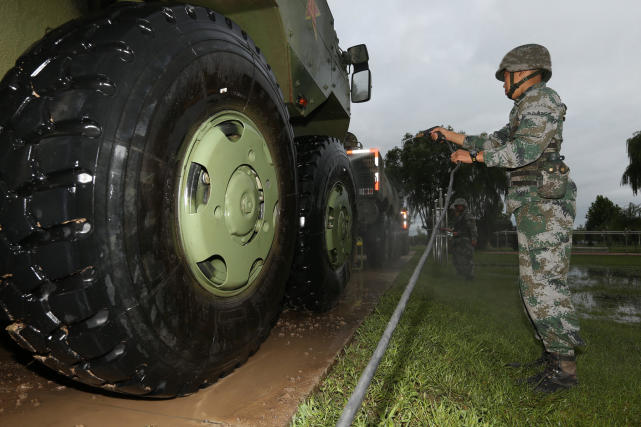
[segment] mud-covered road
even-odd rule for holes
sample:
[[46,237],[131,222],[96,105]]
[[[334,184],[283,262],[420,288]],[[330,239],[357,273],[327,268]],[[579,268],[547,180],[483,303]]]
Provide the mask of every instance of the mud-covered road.
[[133,399],[111,395],[77,385],[40,366],[11,342],[4,332],[0,341],[0,426],[182,426],[201,425],[278,426],[287,425],[298,405],[315,387],[366,315],[370,312],[381,294],[390,287],[400,268],[410,257],[404,257],[393,265],[381,269],[355,272],[338,307],[325,314],[314,314],[285,311],[267,340],[248,362],[223,379],[191,396],[162,401]]

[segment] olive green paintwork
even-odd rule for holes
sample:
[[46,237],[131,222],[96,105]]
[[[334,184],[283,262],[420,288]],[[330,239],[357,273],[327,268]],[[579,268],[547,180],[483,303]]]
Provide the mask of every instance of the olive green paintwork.
[[195,132],[187,138],[182,149],[177,189],[177,234],[179,246],[192,273],[203,287],[217,296],[233,296],[249,288],[259,273],[268,255],[274,240],[277,217],[276,213],[279,198],[276,171],[266,142],[254,123],[240,112],[226,111],[215,115],[202,123]]
[[350,259],[352,250],[352,225],[353,215],[349,198],[349,194],[342,182],[336,182],[329,193],[325,215],[325,239],[326,249],[330,263],[333,268],[338,268]]
[[[349,124],[350,108],[349,77],[339,55],[338,39],[333,26],[333,17],[325,0],[192,0],[190,4],[204,6],[228,16],[242,27],[261,49],[272,69],[283,92],[290,114],[296,136],[311,135],[327,135],[343,139]],[[71,19],[81,16],[89,4],[82,0],[62,0],[50,1],[30,0],[0,1],[0,74],[4,75],[26,48],[43,36],[47,28],[54,28]],[[297,102],[300,96],[308,102],[306,107],[299,106]]]
[[[190,4],[201,5],[228,16],[244,29],[261,49],[272,69],[283,92],[293,123],[295,135],[327,135],[343,139],[348,129],[350,110],[350,86],[347,72],[339,57],[339,47],[332,14],[325,0],[193,0]],[[296,104],[300,96],[309,102],[303,109]],[[314,111],[313,119],[307,118]]]
[[35,0],[0,0],[0,77],[4,75],[14,64],[17,59],[29,46],[44,36],[46,30],[57,27],[74,18],[80,16],[81,12],[77,6],[77,2],[70,0],[49,1]]

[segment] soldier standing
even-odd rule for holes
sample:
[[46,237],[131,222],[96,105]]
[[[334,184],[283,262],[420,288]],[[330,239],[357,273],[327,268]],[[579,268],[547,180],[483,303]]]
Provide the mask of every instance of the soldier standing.
[[454,223],[452,228],[443,228],[443,230],[453,233],[452,250],[453,264],[458,274],[463,276],[468,280],[473,280],[474,276],[474,263],[473,259],[474,253],[474,247],[476,246],[478,237],[476,223],[474,218],[468,211],[467,201],[462,198],[458,198],[452,203],[451,208],[454,212]]
[[507,126],[489,135],[471,136],[457,133],[438,127],[431,131],[432,140],[437,140],[439,131],[448,140],[463,147],[452,154],[450,161],[468,163],[480,162],[489,167],[508,168],[510,183],[507,198],[507,212],[515,214],[519,248],[520,292],[527,312],[544,347],[543,356],[532,364],[546,364],[545,371],[527,379],[539,391],[550,393],[565,388],[571,388],[577,384],[574,346],[584,345],[579,335],[579,325],[567,283],[571,245],[571,235],[575,214],[576,186],[569,178],[569,170],[559,153],[561,148],[563,125],[566,109],[558,94],[546,85],[552,74],[550,55],[545,47],[535,44],[527,44],[515,48],[505,55],[495,75],[503,84],[506,96],[514,102]]

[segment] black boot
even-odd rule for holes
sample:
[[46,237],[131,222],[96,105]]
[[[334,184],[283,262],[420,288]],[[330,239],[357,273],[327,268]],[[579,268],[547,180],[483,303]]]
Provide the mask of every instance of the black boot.
[[574,356],[566,356],[549,352],[549,356],[546,368],[541,374],[528,378],[528,383],[533,384],[535,391],[545,393],[553,393],[559,390],[571,388],[579,384],[576,375],[576,361]]
[[541,355],[538,359],[533,361],[525,363],[519,362],[513,362],[503,365],[507,367],[518,368],[531,368],[541,366],[547,363],[549,357],[549,353],[544,350]]

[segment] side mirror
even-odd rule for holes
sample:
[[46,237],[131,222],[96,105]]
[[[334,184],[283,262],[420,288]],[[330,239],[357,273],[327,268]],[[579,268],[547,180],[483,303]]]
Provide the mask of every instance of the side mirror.
[[353,103],[367,102],[371,97],[371,73],[368,66],[369,55],[365,44],[361,44],[348,48],[346,62],[354,67],[351,82],[351,99]]
[[352,74],[351,93],[351,101],[354,103],[367,102],[371,97],[371,74],[370,69],[366,68]]

